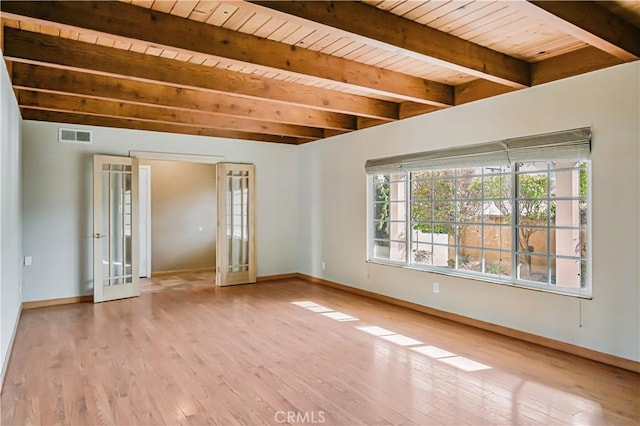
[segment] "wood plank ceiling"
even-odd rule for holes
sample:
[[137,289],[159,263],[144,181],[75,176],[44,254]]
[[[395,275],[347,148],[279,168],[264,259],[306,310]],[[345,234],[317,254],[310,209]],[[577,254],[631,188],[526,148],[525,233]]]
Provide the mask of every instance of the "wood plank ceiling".
[[24,119],[213,136],[271,142],[299,144],[434,111],[635,60],[640,58],[640,1],[492,1],[480,0],[285,2],[127,0],[123,1],[2,1],[2,35],[0,43]]

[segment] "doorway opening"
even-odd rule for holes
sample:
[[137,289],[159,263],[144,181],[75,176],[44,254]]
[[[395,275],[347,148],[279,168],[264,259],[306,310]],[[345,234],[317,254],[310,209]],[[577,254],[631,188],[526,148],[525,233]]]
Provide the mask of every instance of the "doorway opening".
[[[181,161],[140,159],[140,221],[140,278],[152,278],[141,282],[143,290],[157,291],[184,288],[184,282],[194,282],[210,286],[215,285],[215,278],[217,235],[217,201],[216,164]],[[194,274],[198,272],[198,279],[183,279],[181,276]]]
[[[145,268],[142,275],[190,273],[208,270],[215,273],[210,285],[225,286],[256,283],[255,214],[255,165],[245,163],[224,163],[217,157],[130,152],[130,157],[94,155],[93,175],[94,187],[93,207],[94,215],[94,303],[138,296],[140,292],[140,266],[139,189],[140,162],[151,167],[144,173],[148,177],[142,202],[147,202],[142,209],[145,215],[142,220],[146,225],[143,232]],[[179,169],[159,184],[154,184],[154,164],[149,161],[160,161],[174,169],[183,163],[206,163],[202,167],[215,164],[208,172],[201,173],[192,166],[191,174]],[[174,239],[166,241],[154,235],[154,223],[158,221],[154,213],[155,186],[159,186],[161,208],[180,215],[162,217],[161,224]],[[210,229],[208,242],[205,234],[205,245],[213,248],[212,253],[204,254],[205,264],[198,264],[201,260],[195,256],[199,251],[197,247],[202,241],[193,234],[194,230],[202,234],[206,229]],[[179,186],[188,174],[205,178],[202,191],[192,191],[199,186],[192,182]],[[200,209],[193,203],[209,193],[209,211]],[[165,261],[158,265],[157,248],[164,256]],[[174,263],[177,259],[188,260],[187,266]],[[196,251],[183,247],[188,243],[196,246]],[[175,194],[168,197],[166,193]]]

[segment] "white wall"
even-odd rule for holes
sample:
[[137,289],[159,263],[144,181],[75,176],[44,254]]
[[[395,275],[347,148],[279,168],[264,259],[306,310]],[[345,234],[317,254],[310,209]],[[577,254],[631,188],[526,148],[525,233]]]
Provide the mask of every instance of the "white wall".
[[1,313],[0,342],[0,356],[2,372],[0,379],[3,379],[10,348],[11,341],[20,314],[22,269],[21,254],[21,225],[20,176],[21,160],[20,135],[22,122],[15,97],[10,85],[9,78],[4,60],[2,60],[0,75],[0,205],[0,309]]
[[25,121],[23,125],[24,185],[23,201],[24,217],[24,254],[33,256],[33,265],[25,269],[24,286],[24,301],[60,298],[92,293],[92,154],[128,155],[130,150],[168,152],[207,155],[224,156],[226,161],[252,163],[256,164],[257,222],[257,259],[259,276],[294,272],[298,269],[295,255],[298,249],[297,233],[298,227],[298,147],[286,145],[118,129],[82,127],[93,130],[94,143],[90,145],[57,143],[58,124]]
[[216,264],[217,208],[216,165],[212,164],[172,161],[141,160],[139,164],[148,164],[151,169],[151,249],[152,272],[158,272],[210,268],[214,268]]
[[[410,119],[336,137],[299,147],[137,131],[93,128],[95,143],[89,146],[56,143],[58,124],[24,121],[23,126],[23,253],[34,257],[34,264],[25,270],[23,295],[25,301],[75,296],[92,292],[91,158],[94,153],[124,155],[130,150],[164,151],[225,156],[228,161],[254,162],[257,168],[258,276],[298,271],[364,289],[635,360],[640,360],[640,190],[640,63],[636,62]],[[366,263],[366,208],[364,164],[367,159],[580,127],[593,126],[593,301],[393,267]],[[5,216],[12,214],[5,202],[5,182],[6,173],[20,161],[9,161],[6,155],[20,156],[17,152],[5,153],[5,131],[3,127],[2,178],[3,257],[5,253]],[[14,315],[20,297],[12,283],[10,299],[5,299],[5,263],[2,259],[3,353],[5,348],[5,300],[13,304]],[[19,276],[19,259],[10,261],[13,276]],[[436,279],[441,285],[438,296],[431,293],[431,283]],[[2,96],[3,125],[8,101]],[[327,271],[321,271],[321,262],[326,261]],[[19,119],[7,118],[14,125]]]
[[[634,360],[640,360],[640,276],[637,264],[640,254],[640,200],[638,188],[640,181],[640,85],[639,81],[640,61],[421,116],[308,144],[300,147],[301,177],[299,207],[301,211],[298,262],[303,273],[485,321],[517,329]],[[366,195],[364,163],[368,159],[575,128],[592,125],[593,207],[593,301],[389,266],[366,264]],[[430,287],[436,279],[440,284],[440,294],[433,294]],[[326,271],[321,270],[321,261],[326,261]]]

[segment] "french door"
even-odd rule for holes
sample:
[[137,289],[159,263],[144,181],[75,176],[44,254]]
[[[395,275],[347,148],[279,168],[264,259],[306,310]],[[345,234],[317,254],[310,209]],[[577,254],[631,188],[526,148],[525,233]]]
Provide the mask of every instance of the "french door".
[[138,271],[139,263],[138,194],[139,189],[138,182],[139,171],[137,158],[94,155],[94,162],[94,281],[94,303],[136,296],[140,295],[139,275]]
[[255,225],[255,166],[251,164],[217,163],[218,223],[216,261],[216,284],[221,286],[251,283],[256,282]]

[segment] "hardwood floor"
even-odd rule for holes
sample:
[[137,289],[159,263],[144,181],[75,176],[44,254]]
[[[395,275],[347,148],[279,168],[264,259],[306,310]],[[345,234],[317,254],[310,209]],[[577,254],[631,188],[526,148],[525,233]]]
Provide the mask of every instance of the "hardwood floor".
[[162,275],[151,278],[140,278],[141,292],[152,292],[167,291],[202,288],[210,288],[215,285],[215,272],[201,272],[183,273],[172,275]]
[[199,424],[476,424],[640,424],[640,375],[326,287],[292,279],[244,286],[187,288],[177,291],[144,292],[140,297],[94,305],[86,303],[24,311],[19,327],[1,398],[1,424]]

